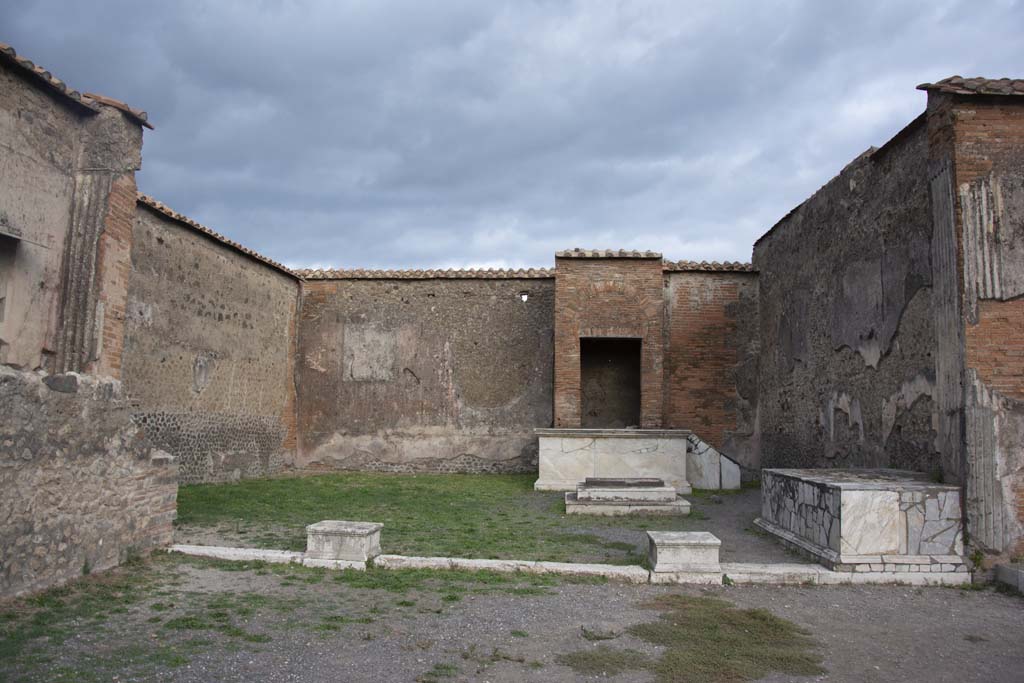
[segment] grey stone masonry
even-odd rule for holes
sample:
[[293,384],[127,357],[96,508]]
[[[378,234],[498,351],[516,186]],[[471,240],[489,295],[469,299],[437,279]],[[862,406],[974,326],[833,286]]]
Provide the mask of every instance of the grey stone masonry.
[[380,532],[383,527],[381,523],[326,520],[307,526],[307,546],[306,557],[313,560],[341,560],[359,562],[365,562],[380,554]]
[[930,481],[922,474],[897,470],[868,469],[862,470],[819,470],[767,469],[762,472],[762,515],[754,524],[775,535],[786,544],[838,571],[873,572],[967,572],[963,557],[962,517],[959,488]]
[[655,573],[675,572],[715,573],[720,571],[719,554],[721,540],[709,532],[670,532],[648,531],[649,543],[649,558],[652,569]]

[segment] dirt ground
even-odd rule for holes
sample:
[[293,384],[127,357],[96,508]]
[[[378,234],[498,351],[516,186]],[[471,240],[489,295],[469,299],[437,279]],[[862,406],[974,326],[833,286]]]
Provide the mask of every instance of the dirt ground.
[[[662,650],[625,632],[629,626],[658,620],[649,604],[672,594],[716,596],[742,608],[763,608],[808,630],[827,673],[811,678],[771,674],[768,681],[1024,681],[1024,599],[987,590],[896,587],[670,587],[561,583],[553,579],[489,577],[460,584],[434,578],[444,573],[341,575],[335,572],[204,562],[171,555],[132,570],[146,578],[129,598],[107,600],[92,613],[53,605],[74,604],[75,590],[31,602],[33,610],[48,605],[51,612],[21,613],[10,606],[0,610],[0,625],[8,623],[7,644],[0,637],[0,680],[21,681],[480,681],[652,681],[648,670],[626,670],[614,676],[583,675],[559,662],[559,655],[598,648],[631,649],[655,659]],[[11,648],[21,622],[64,628],[64,636],[43,635]],[[602,633],[609,639],[596,641],[587,634]]]

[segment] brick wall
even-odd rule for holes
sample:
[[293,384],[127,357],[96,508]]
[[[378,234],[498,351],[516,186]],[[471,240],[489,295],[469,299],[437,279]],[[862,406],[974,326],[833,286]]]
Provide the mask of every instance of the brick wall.
[[977,372],[979,378],[990,389],[1008,398],[1024,401],[1024,305],[1019,301],[983,300],[979,302],[977,323],[966,327],[966,365]]
[[1024,100],[1019,97],[964,96],[930,93],[929,107],[936,121],[936,156],[952,157],[958,280],[963,326],[965,394],[964,404],[966,431],[964,435],[967,505],[971,536],[976,544],[992,552],[1012,554],[1024,551],[1024,401],[1024,292]]
[[99,237],[96,280],[99,284],[98,304],[102,307],[102,320],[97,352],[97,359],[88,370],[102,376],[121,378],[121,363],[124,341],[124,327],[131,263],[132,228],[135,214],[136,188],[134,172],[117,177],[112,183],[103,233]]
[[556,306],[554,318],[555,342],[554,403],[554,423],[556,427],[574,428],[581,426],[580,337],[605,337],[638,338],[642,340],[641,374],[641,428],[661,428],[663,420],[663,344],[664,290],[662,258],[556,258]]
[[704,440],[721,450],[729,432],[735,432],[742,423],[753,422],[753,415],[744,414],[745,409],[752,411],[756,398],[756,376],[751,376],[744,391],[740,386],[748,349],[747,336],[756,326],[756,273],[679,272],[667,274],[666,307],[667,341],[665,361],[665,428],[691,429]]

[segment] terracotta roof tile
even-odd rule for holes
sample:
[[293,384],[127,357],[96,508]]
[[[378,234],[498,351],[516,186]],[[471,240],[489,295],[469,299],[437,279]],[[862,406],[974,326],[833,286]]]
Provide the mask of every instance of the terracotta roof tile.
[[682,261],[674,262],[665,260],[663,270],[667,272],[756,272],[751,263],[731,262],[709,262]]
[[556,258],[625,258],[648,259],[662,258],[662,254],[657,252],[647,251],[642,252],[634,250],[592,250],[577,248],[556,252]]
[[90,93],[84,95],[69,87],[61,80],[55,77],[48,71],[23,56],[19,56],[14,48],[4,43],[0,43],[0,58],[5,60],[19,67],[65,98],[93,113],[99,110],[98,105],[105,105],[114,107],[123,111],[141,125],[153,129],[152,125],[148,121],[148,116],[146,112],[134,109],[120,101],[100,95]]
[[553,278],[554,270],[541,268],[530,268],[528,269],[434,269],[415,270],[411,269],[395,270],[341,269],[305,269],[295,271],[297,275],[308,280],[373,279],[408,279],[412,280],[429,279],[538,279]]
[[94,93],[84,93],[82,97],[102,104],[116,108],[127,114],[138,123],[152,130],[154,126],[148,122],[148,114],[144,111],[134,109],[125,103],[118,100]]
[[262,262],[292,277],[300,277],[299,274],[283,265],[256,252],[179,213],[162,203],[142,193],[138,193],[137,202],[155,211],[199,232],[245,255]]
[[952,94],[969,95],[1024,96],[1024,79],[1012,79],[1008,78],[994,79],[979,77],[964,78],[960,76],[953,76],[934,83],[925,83],[917,86],[918,90],[934,91]]

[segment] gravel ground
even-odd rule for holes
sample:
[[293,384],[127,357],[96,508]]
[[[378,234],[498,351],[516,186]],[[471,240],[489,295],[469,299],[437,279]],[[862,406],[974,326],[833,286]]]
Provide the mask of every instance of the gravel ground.
[[[583,636],[582,627],[616,633],[631,625],[655,621],[658,614],[643,605],[669,593],[718,596],[742,608],[763,608],[810,630],[829,673],[812,679],[773,676],[764,680],[885,681],[1024,681],[1024,599],[994,592],[941,588],[877,587],[671,587],[557,584],[548,587],[471,584],[455,599],[448,588],[423,586],[403,592],[358,587],[336,580],[336,574],[306,570],[238,572],[169,557],[144,570],[174,578],[151,588],[145,597],[100,626],[85,624],[62,644],[42,651],[51,660],[32,669],[29,657],[0,663],[0,680],[237,681],[430,681],[430,671],[451,674],[435,680],[472,681],[593,681],[556,662],[557,655],[598,646]],[[175,630],[167,625],[199,612],[214,616],[229,600],[250,600],[260,598],[254,608],[231,618],[240,631],[270,639],[254,643],[213,629]],[[178,643],[189,652],[186,662],[145,664],[149,650]],[[659,649],[624,633],[600,644],[658,655]],[[628,671],[613,677],[597,677],[618,682],[652,680],[646,671]]]

